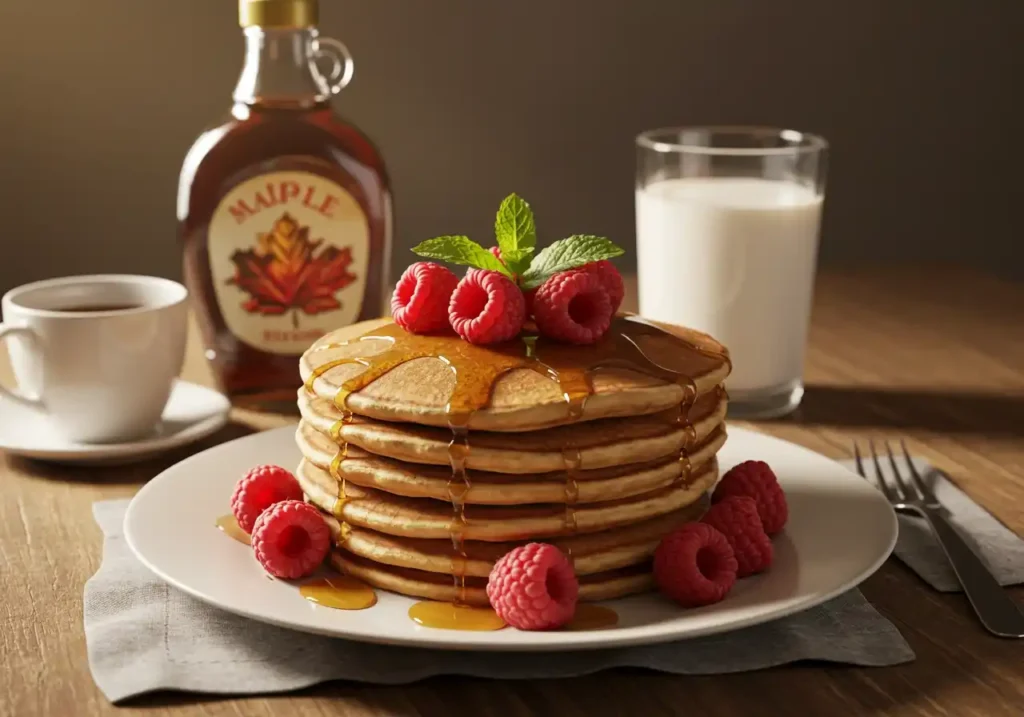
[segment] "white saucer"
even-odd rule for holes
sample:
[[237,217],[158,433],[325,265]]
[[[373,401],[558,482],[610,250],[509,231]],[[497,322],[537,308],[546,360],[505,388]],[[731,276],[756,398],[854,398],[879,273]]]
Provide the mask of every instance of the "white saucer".
[[114,464],[140,460],[203,438],[223,427],[228,419],[230,404],[227,398],[217,391],[179,379],[174,387],[160,423],[149,437],[130,442],[95,444],[70,442],[63,439],[52,428],[44,415],[0,396],[0,450],[25,457],[72,464]]
[[406,616],[412,599],[378,589],[378,604],[366,610],[348,611],[320,607],[304,600],[293,582],[269,579],[248,547],[229,538],[214,526],[216,518],[229,512],[229,499],[237,478],[254,465],[267,462],[293,468],[300,460],[292,425],[227,442],[187,458],[149,481],[134,497],[125,515],[124,534],[130,548],[151,571],[180,590],[227,611],[279,626],[353,640],[430,648],[508,651],[588,649],[654,643],[722,632],[775,619],[819,604],[857,585],[881,565],[896,543],[897,523],[893,510],[875,487],[834,461],[799,446],[738,427],[730,427],[728,442],[719,455],[723,471],[745,458],[766,460],[776,471],[789,501],[790,519],[783,532],[775,538],[775,560],[769,572],[740,580],[722,602],[699,609],[686,610],[653,593],[607,602],[621,617],[617,628],[588,631],[523,632],[510,628],[494,632],[458,631],[421,627]]

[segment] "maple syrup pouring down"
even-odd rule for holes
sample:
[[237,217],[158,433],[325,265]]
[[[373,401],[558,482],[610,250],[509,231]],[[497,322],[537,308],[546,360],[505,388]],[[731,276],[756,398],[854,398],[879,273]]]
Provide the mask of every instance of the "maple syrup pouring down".
[[[683,393],[675,423],[685,429],[685,440],[679,456],[680,467],[679,484],[690,480],[691,467],[688,453],[697,438],[689,413],[698,395],[693,376],[715,369],[728,355],[694,344],[636,316],[616,318],[604,339],[585,348],[590,360],[587,366],[579,367],[580,348],[532,336],[493,346],[477,346],[456,336],[414,335],[393,324],[387,324],[352,340],[318,347],[317,352],[366,340],[384,340],[391,346],[369,358],[345,358],[329,361],[313,370],[305,385],[311,393],[315,381],[326,372],[341,365],[360,364],[366,370],[344,382],[333,400],[344,416],[331,432],[341,444],[344,425],[351,417],[347,398],[398,366],[414,359],[428,357],[440,359],[455,373],[455,384],[445,411],[452,436],[448,451],[452,474],[447,486],[453,514],[450,532],[454,550],[452,569],[456,597],[455,604],[419,602],[410,609],[410,616],[421,624],[428,625],[436,618],[439,627],[453,627],[452,608],[479,610],[464,605],[465,567],[464,533],[467,522],[465,503],[472,486],[465,467],[470,451],[468,428],[473,413],[488,404],[495,381],[503,374],[514,369],[530,369],[558,383],[566,403],[568,416],[575,422],[583,417],[588,397],[593,393],[590,378],[595,370],[617,367],[631,369],[681,386]],[[579,490],[577,479],[583,461],[578,448],[566,445],[562,452],[565,465],[565,534],[577,531],[575,509]],[[679,369],[668,368],[651,359],[637,341],[653,336],[670,337],[679,349]],[[464,629],[481,629],[467,626],[472,622],[466,617]],[[339,465],[345,454],[339,450]]]

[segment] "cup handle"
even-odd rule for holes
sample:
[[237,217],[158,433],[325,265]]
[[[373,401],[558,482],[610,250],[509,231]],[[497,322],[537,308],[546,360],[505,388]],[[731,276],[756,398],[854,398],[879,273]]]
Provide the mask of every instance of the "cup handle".
[[[28,396],[13,388],[9,388],[0,383],[0,394],[18,403],[32,408],[39,409],[43,407],[43,403],[41,399]],[[19,335],[27,337],[31,341],[36,341],[36,335],[29,327],[0,323],[0,342],[3,342],[7,337]]]

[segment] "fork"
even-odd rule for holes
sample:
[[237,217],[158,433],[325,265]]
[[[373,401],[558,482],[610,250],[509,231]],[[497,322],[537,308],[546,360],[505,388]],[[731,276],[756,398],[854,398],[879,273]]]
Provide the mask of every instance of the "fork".
[[[905,442],[900,440],[902,452],[911,480],[905,479],[897,464],[893,451],[886,441],[885,446],[895,485],[890,486],[882,472],[878,454],[873,441],[869,442],[871,457],[874,467],[875,481],[883,494],[897,511],[919,515],[926,520],[937,538],[981,623],[993,634],[1003,637],[1024,638],[1024,614],[949,520],[946,511],[911,460]],[[857,471],[863,478],[868,479],[857,442],[853,446]]]

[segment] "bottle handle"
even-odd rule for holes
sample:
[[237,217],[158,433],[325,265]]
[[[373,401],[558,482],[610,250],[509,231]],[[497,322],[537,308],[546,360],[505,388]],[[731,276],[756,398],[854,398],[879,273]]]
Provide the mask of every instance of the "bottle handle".
[[[311,40],[311,54],[314,73],[323,90],[332,95],[339,92],[351,82],[354,72],[354,62],[351,54],[346,46],[341,42],[332,38],[316,37]],[[331,73],[325,77],[315,62],[322,58],[327,58],[331,63]]]

